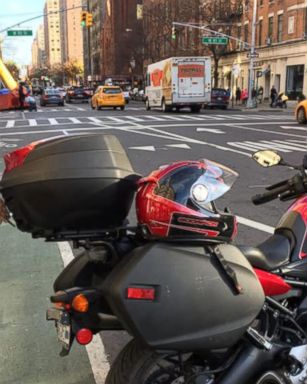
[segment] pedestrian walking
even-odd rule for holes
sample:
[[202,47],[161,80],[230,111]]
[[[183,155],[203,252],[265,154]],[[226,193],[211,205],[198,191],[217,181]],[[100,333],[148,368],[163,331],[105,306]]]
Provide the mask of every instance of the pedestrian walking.
[[241,92],[242,94],[240,87],[237,87],[236,90],[236,105],[240,102],[241,98]]
[[248,92],[246,88],[242,90],[241,96],[242,104],[245,105],[247,104],[248,96]]
[[272,85],[272,87],[270,91],[270,95],[271,101],[270,107],[273,107],[273,105],[277,97],[277,91],[274,85]]
[[28,93],[28,91],[26,87],[24,82],[20,82],[19,84],[18,91],[20,107],[20,111],[21,109],[23,112],[25,105],[25,99]]

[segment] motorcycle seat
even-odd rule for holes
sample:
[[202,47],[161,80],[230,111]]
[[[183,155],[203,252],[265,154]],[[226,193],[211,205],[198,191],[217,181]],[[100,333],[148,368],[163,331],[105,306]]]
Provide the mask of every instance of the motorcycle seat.
[[248,259],[252,266],[266,271],[271,271],[276,269],[288,263],[289,261],[291,251],[290,242],[286,237],[278,234],[274,234],[271,236],[257,247],[243,246],[239,246],[239,248],[244,255]]

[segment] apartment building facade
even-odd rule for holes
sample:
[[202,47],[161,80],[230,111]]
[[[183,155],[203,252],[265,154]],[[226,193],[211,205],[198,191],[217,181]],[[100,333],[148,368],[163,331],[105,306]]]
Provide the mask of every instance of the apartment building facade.
[[62,38],[60,14],[60,0],[46,0],[44,11],[44,24],[45,42],[46,60],[46,64],[51,66],[62,62],[62,49],[61,38]]
[[[285,92],[291,99],[295,99],[303,94],[307,96],[307,1],[303,0],[257,0],[256,35],[256,45],[257,57],[254,66],[254,84],[256,88],[263,87],[264,91],[264,97],[268,98],[273,84],[279,92]],[[226,87],[232,84],[233,88],[239,86],[243,89],[248,87],[249,60],[248,55],[248,50],[242,50],[242,46],[237,44],[233,54],[223,57],[220,63],[220,85]],[[253,2],[244,3],[244,9],[240,22],[237,27],[237,36],[246,41],[251,42],[252,24],[252,8]]]
[[82,69],[84,62],[83,57],[83,30],[80,24],[80,17],[82,10],[82,0],[60,0],[60,9],[66,9],[67,11],[61,13],[60,17],[61,23],[62,39],[61,37],[62,63],[73,62],[77,63]]

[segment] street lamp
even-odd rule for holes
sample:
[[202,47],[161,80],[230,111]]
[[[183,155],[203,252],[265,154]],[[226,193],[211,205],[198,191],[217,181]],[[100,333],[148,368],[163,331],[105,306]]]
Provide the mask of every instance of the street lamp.
[[251,46],[250,55],[249,74],[248,95],[247,108],[251,108],[255,107],[253,98],[252,97],[252,93],[254,86],[254,60],[256,56],[255,44],[256,36],[256,28],[257,6],[257,0],[254,0],[253,8],[252,27],[252,33]]

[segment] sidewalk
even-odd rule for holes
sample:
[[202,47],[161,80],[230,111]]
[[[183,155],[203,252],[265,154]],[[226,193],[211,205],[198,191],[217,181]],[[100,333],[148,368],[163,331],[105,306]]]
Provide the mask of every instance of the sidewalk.
[[236,105],[235,102],[233,108],[231,102],[230,103],[228,109],[234,111],[255,112],[267,112],[288,113],[293,114],[295,109],[297,105],[297,101],[295,100],[289,100],[287,103],[287,107],[286,109],[282,108],[279,107],[275,108],[270,107],[270,103],[269,101],[265,101],[260,104],[255,108],[247,108],[246,106],[239,104]]

